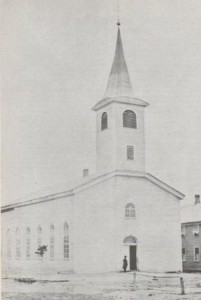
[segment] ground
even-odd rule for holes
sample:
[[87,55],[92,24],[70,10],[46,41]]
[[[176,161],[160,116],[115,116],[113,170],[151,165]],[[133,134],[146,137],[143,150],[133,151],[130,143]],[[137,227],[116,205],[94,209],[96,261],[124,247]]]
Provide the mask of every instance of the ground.
[[[155,274],[136,272],[136,290],[133,284],[133,273],[129,272],[125,274],[121,273],[93,274],[89,275],[85,274],[80,275],[70,274],[59,274],[55,277],[50,277],[42,278],[33,283],[20,282],[15,279],[2,279],[2,300],[121,300],[142,300],[146,299],[161,300],[177,300],[181,299],[192,300],[201,300],[201,274]],[[185,295],[181,295],[180,276],[184,278]]]

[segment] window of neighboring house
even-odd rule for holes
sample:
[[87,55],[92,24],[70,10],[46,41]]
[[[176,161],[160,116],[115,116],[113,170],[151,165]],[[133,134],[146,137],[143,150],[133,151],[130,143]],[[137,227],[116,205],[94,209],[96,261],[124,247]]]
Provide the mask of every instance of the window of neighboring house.
[[108,127],[108,119],[107,114],[108,113],[104,112],[101,117],[101,130],[107,129]]
[[127,160],[134,160],[134,147],[131,145],[127,145]]
[[16,230],[16,258],[19,259],[20,259],[21,255],[21,243],[20,234],[20,230],[18,227]]
[[64,249],[63,247],[64,253],[64,259],[67,259],[65,260],[69,259],[69,227],[67,223],[65,221],[64,226],[64,236],[63,245]]
[[125,208],[125,217],[128,218],[135,218],[135,207],[133,203],[128,203]]
[[184,248],[182,248],[182,261],[186,261],[186,249]]
[[55,257],[55,240],[54,229],[54,225],[51,225],[50,228],[50,259],[54,259]]
[[30,257],[30,229],[31,228],[27,227],[26,232],[26,258],[29,259]]
[[11,232],[9,228],[7,231],[7,236],[6,234],[7,239],[6,243],[7,241],[6,247],[7,247],[6,251],[6,255],[9,260],[11,257]]
[[136,116],[135,112],[134,112],[130,110],[126,110],[125,112],[124,110],[123,117],[123,127],[132,128],[137,128],[137,123]]
[[193,234],[195,235],[199,235],[199,224],[195,224],[197,225],[193,225]]
[[199,247],[195,247],[194,250],[194,261],[200,261],[200,248]]
[[184,225],[182,225],[181,228],[181,235],[184,236],[185,236],[186,230]]

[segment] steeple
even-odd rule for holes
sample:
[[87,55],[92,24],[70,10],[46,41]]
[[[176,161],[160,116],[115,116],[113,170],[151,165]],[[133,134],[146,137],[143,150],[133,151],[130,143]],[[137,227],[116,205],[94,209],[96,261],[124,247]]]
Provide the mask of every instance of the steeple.
[[145,152],[144,129],[144,108],[149,104],[145,101],[134,97],[123,50],[120,29],[120,22],[118,21],[118,28],[115,53],[104,98],[98,101],[92,109],[96,112],[96,152],[97,172],[102,173],[117,170],[131,170],[135,172],[144,172],[145,168]]
[[118,31],[117,35],[116,46],[115,54],[110,73],[105,94],[105,98],[108,97],[119,97],[124,96],[129,97],[133,97],[133,95],[132,88],[128,71],[124,55],[121,36],[120,29],[120,22],[118,21],[117,23],[118,27]]

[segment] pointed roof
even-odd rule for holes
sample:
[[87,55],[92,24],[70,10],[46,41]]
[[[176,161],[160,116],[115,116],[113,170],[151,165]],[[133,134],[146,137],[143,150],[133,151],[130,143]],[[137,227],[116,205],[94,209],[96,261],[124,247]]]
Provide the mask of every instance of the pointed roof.
[[197,203],[199,204],[187,205],[182,207],[181,210],[181,223],[190,223],[197,222],[201,223],[201,203]]
[[118,103],[132,104],[134,105],[146,107],[150,104],[148,102],[138,98],[134,98],[132,88],[127,66],[124,55],[121,37],[120,28],[120,22],[117,22],[118,28],[115,53],[110,73],[104,98],[96,103],[92,110],[96,111],[105,106],[113,102]]
[[111,69],[107,86],[106,90],[105,97],[116,97],[123,96],[132,97],[133,93],[129,75],[124,55],[121,37],[120,28],[120,23],[117,23],[118,27],[118,31],[117,35],[116,46],[115,54],[113,62]]

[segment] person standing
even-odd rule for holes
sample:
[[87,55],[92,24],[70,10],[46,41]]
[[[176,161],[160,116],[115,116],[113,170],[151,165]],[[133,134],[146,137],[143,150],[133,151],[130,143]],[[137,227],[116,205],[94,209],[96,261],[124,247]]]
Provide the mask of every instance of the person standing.
[[123,263],[123,267],[125,273],[128,265],[128,262],[126,256],[124,256]]

